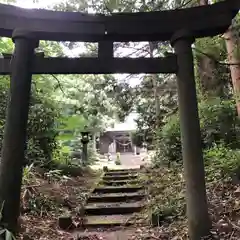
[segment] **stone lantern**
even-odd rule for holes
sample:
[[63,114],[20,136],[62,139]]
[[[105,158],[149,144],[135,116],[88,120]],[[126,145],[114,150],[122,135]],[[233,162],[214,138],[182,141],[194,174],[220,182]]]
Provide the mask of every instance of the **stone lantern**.
[[89,136],[89,132],[87,131],[83,131],[82,133],[81,131],[81,135],[82,139],[81,137],[82,149],[82,162],[84,166],[87,163],[88,159],[88,150]]

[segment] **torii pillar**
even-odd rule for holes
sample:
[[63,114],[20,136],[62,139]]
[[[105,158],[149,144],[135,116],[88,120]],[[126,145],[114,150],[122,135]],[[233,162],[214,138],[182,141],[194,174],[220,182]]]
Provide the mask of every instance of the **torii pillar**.
[[12,71],[11,75],[10,88],[7,112],[2,150],[2,155],[0,171],[0,203],[3,208],[1,221],[7,229],[14,233],[17,231],[17,222],[20,212],[20,200],[23,165],[25,156],[26,144],[27,125],[29,108],[29,103],[31,87],[31,78],[32,76],[31,71],[34,58],[34,49],[38,46],[38,42],[32,33],[24,30],[17,29],[13,33],[12,38],[15,44],[15,48],[11,65]]
[[177,56],[177,63],[178,67],[177,74],[178,98],[179,105],[182,149],[186,189],[187,212],[190,240],[197,240],[209,233],[210,227],[211,226],[208,214],[207,199],[206,194],[204,165],[202,149],[200,125],[199,121],[198,108],[194,72],[193,55],[191,46],[195,39],[192,36],[188,31],[183,30],[176,33],[172,38],[171,42]]

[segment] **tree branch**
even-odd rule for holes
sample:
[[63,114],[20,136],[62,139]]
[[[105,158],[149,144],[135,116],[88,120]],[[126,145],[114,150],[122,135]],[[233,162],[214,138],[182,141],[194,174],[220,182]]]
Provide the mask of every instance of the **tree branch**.
[[197,52],[198,52],[206,56],[211,59],[218,64],[223,65],[230,66],[234,65],[232,66],[240,66],[240,62],[238,63],[227,63],[219,61],[216,59],[211,55],[202,51],[201,50],[196,48],[191,48],[194,50]]
[[66,96],[66,95],[59,80],[55,75],[51,74],[54,79],[58,82],[58,85],[60,89],[64,96]]

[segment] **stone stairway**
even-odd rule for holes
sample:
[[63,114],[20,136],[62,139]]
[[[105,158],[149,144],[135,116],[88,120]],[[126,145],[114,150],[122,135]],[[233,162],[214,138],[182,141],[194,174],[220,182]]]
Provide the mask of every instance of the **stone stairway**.
[[104,175],[100,183],[94,190],[88,199],[85,208],[85,214],[83,227],[86,229],[97,228],[109,228],[117,226],[128,226],[134,223],[134,213],[140,212],[144,206],[144,199],[145,195],[144,188],[138,184],[138,179],[139,169],[121,169],[116,170],[108,170]]

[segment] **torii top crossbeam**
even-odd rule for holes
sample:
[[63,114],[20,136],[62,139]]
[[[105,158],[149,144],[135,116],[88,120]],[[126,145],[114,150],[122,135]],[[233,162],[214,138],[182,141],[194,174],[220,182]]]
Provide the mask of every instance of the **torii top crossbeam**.
[[240,4],[240,0],[228,0],[211,5],[202,6],[191,8],[175,10],[171,10],[156,12],[132,13],[126,13],[112,14],[111,16],[97,15],[93,15],[74,12],[64,12],[34,9],[30,10],[8,5],[0,4],[0,36],[11,37],[13,30],[17,28],[24,29],[34,32],[37,38],[41,40],[68,41],[85,41],[89,42],[110,41],[114,42],[143,41],[162,41],[169,40],[175,32],[181,29],[185,29],[191,32],[195,38],[201,37],[212,36],[225,32],[232,20],[239,10]]

